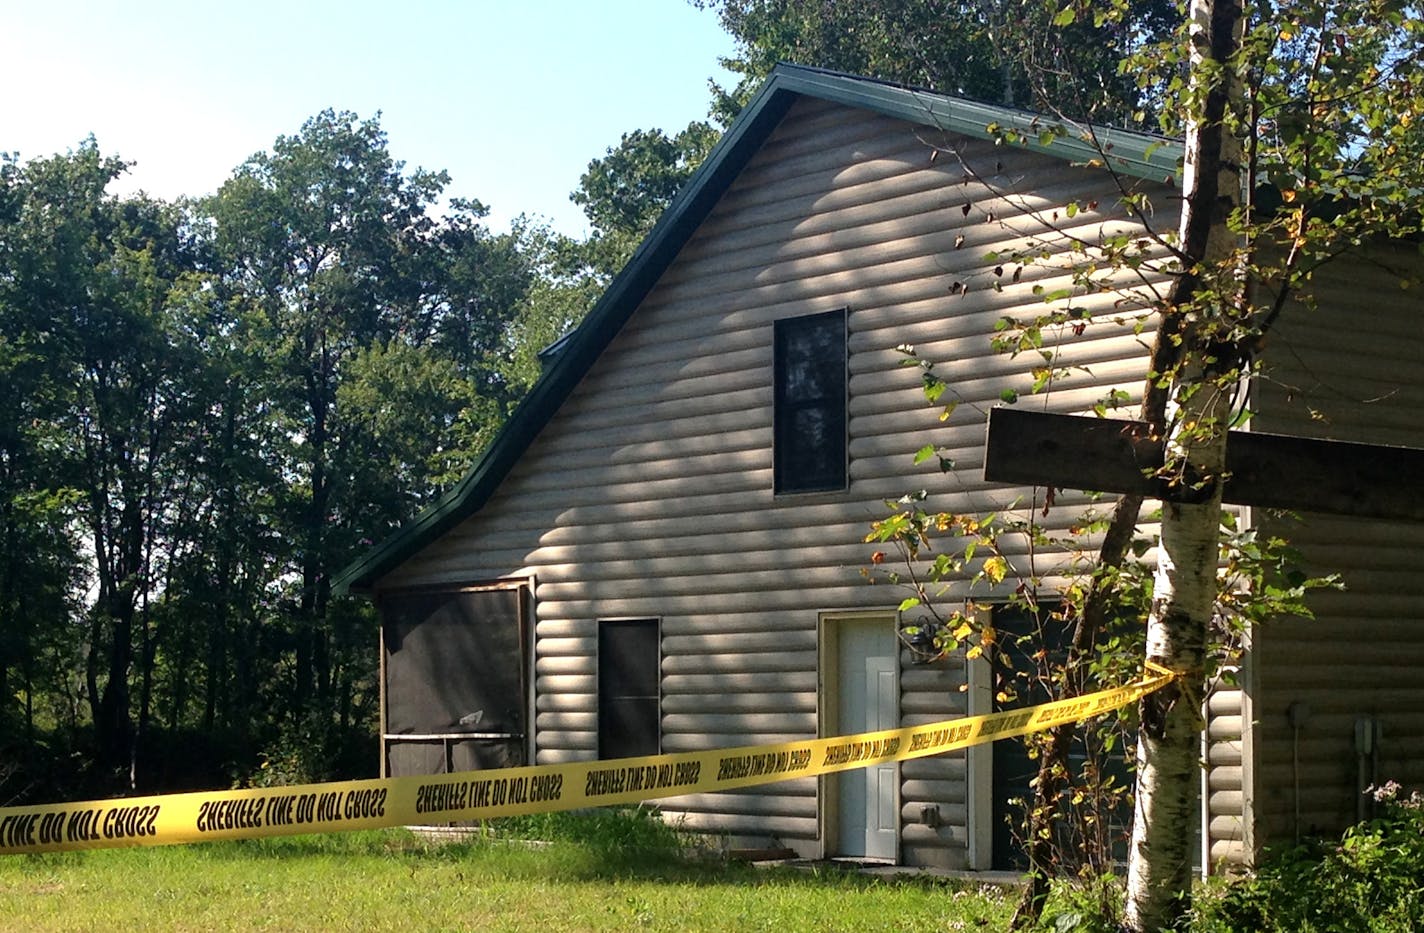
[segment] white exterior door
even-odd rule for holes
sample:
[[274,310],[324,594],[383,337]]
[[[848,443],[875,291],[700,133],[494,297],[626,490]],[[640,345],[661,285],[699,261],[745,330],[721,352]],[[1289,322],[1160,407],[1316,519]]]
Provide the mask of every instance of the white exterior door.
[[[841,734],[875,731],[899,726],[898,647],[892,621],[845,621],[837,624],[837,652],[836,731]],[[898,765],[893,762],[841,773],[837,781],[837,851],[839,855],[895,860],[898,853]]]

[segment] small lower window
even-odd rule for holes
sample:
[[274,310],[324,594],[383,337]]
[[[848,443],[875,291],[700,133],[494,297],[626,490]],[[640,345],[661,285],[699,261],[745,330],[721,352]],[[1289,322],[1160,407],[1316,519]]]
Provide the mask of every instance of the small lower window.
[[660,753],[660,649],[659,622],[654,619],[602,621],[598,629],[598,734],[600,759],[654,755]]

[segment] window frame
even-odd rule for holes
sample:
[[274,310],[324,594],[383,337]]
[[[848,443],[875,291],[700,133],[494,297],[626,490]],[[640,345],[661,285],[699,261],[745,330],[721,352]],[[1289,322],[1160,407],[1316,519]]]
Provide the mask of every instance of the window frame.
[[[773,358],[773,492],[776,496],[843,492],[849,487],[849,382],[848,309],[843,307],[829,311],[780,318],[773,322],[772,354]],[[786,346],[799,329],[812,329],[828,322],[836,322],[835,333],[840,350],[839,393],[799,399],[789,398]],[[814,410],[826,412],[833,424],[839,426],[839,437],[831,440],[837,449],[818,451],[791,432],[791,415]],[[808,453],[814,454],[822,469],[808,479],[792,475],[790,463]]]

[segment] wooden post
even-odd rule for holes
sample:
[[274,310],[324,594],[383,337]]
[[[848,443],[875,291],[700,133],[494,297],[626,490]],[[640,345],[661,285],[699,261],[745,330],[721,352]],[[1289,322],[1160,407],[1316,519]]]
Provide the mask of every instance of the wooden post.
[[[1362,444],[1232,430],[1227,437],[1225,503],[1373,518],[1424,522],[1424,490],[1415,485],[1424,475],[1424,449]],[[1162,444],[1142,422],[996,408],[990,411],[984,477],[988,481],[1150,496],[1166,501],[1192,501],[1192,489],[1162,477]]]

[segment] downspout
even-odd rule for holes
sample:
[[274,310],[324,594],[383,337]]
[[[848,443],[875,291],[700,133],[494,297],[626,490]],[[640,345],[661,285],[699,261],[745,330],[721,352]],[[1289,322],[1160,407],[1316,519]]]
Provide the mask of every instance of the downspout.
[[1293,832],[1295,844],[1299,845],[1301,841],[1301,829],[1302,813],[1300,783],[1300,765],[1299,752],[1301,731],[1311,714],[1311,708],[1303,702],[1295,701],[1288,706],[1286,713],[1292,732],[1292,774]]
[[1202,763],[1198,806],[1200,819],[1199,844],[1199,874],[1202,881],[1210,877],[1211,851],[1210,760],[1210,698],[1212,690],[1208,689],[1203,699],[1201,712],[1202,720],[1206,725],[1201,731],[1201,759]]
[[1362,822],[1374,815],[1373,799],[1370,795],[1371,788],[1378,787],[1379,740],[1382,736],[1381,724],[1374,716],[1361,716],[1355,720],[1354,736],[1357,764],[1357,807],[1356,822]]

